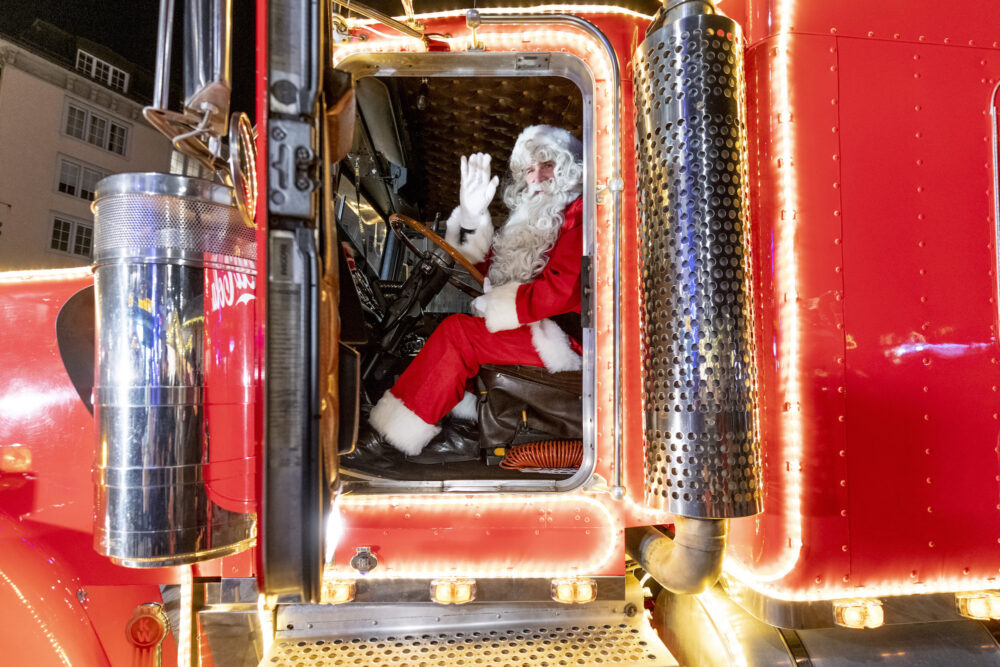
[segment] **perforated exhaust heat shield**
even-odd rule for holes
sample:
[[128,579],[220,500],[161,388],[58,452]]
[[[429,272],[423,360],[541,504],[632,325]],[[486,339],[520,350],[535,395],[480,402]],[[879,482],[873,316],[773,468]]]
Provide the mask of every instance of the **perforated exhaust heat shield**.
[[667,24],[648,36],[635,55],[636,125],[644,314],[645,503],[688,517],[725,518],[753,515],[761,510],[759,450],[754,406],[756,395],[747,220],[747,175],[742,39],[738,25],[724,16],[695,14]]

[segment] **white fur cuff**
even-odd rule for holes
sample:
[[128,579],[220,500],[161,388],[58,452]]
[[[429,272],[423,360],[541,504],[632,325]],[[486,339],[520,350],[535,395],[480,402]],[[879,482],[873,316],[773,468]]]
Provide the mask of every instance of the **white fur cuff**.
[[578,370],[582,369],[582,357],[571,348],[568,336],[559,326],[549,319],[544,319],[530,324],[533,345],[548,371],[553,373],[557,372]]
[[373,408],[369,416],[369,423],[395,448],[407,455],[412,456],[418,455],[431,439],[440,432],[440,428],[425,422],[388,391],[386,392]]
[[492,333],[515,329],[521,326],[517,316],[516,299],[518,289],[522,283],[511,282],[494,288],[485,295],[484,315],[486,328]]
[[466,420],[477,421],[478,417],[478,402],[475,395],[469,392],[465,392],[464,396],[455,406],[450,413],[455,418]]
[[[455,208],[446,223],[446,231],[445,240],[451,245],[457,249],[471,262],[475,264],[484,261],[492,243],[494,230],[489,214],[486,210],[477,216],[469,216],[464,214],[460,206]],[[465,241],[461,243],[462,230],[466,230]]]

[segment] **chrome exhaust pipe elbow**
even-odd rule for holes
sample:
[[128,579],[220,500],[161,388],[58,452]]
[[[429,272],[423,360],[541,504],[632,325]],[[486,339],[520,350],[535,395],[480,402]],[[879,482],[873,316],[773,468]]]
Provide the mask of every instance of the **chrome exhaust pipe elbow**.
[[625,532],[627,554],[664,588],[676,594],[696,594],[706,591],[714,585],[721,574],[728,531],[728,519],[706,519],[686,517],[675,515],[676,533],[672,539],[651,526],[627,528]]

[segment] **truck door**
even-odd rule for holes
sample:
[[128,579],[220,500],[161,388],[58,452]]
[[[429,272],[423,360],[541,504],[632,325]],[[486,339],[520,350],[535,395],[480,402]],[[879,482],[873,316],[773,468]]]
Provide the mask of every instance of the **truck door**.
[[[338,437],[350,446],[356,429],[355,368],[349,350],[339,351],[337,243],[332,233],[328,170],[336,162],[343,135],[350,137],[353,120],[353,95],[349,78],[323,71],[326,32],[319,3],[294,0],[281,3],[262,3],[258,10],[258,35],[264,36],[265,58],[258,76],[258,111],[262,119],[260,144],[267,175],[258,240],[264,260],[259,270],[264,293],[263,423],[261,427],[260,488],[258,499],[259,588],[267,595],[297,595],[304,601],[319,601],[325,552],[325,526],[338,485],[337,462]],[[344,376],[347,389],[341,392],[339,376]]]

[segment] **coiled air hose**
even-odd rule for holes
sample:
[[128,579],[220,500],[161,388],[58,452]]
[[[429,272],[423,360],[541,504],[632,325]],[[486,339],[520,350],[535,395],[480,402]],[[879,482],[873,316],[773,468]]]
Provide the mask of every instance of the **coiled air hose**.
[[552,440],[519,445],[508,450],[499,464],[501,468],[508,469],[539,468],[579,468],[582,463],[583,449],[581,440]]

